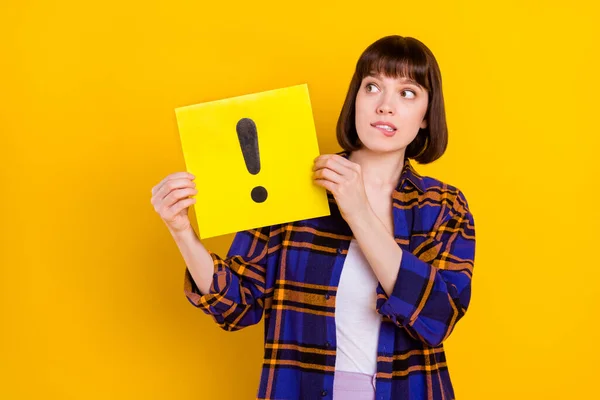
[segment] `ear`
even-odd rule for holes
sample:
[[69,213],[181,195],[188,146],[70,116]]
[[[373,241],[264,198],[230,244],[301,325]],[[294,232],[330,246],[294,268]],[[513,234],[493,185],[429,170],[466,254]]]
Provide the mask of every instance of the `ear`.
[[420,128],[423,129],[427,128],[427,120],[425,117],[421,123]]

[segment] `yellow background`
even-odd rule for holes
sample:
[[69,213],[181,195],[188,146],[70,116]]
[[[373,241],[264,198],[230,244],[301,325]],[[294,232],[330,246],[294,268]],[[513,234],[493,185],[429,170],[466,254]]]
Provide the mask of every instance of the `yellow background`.
[[[307,83],[286,87],[176,108],[175,112],[186,170],[194,175],[196,186],[206,189],[206,196],[199,190],[193,209],[199,238],[205,239],[249,229],[330,215],[329,203],[325,189],[313,183],[312,168],[319,152]],[[253,176],[247,169],[235,126],[241,118],[250,118],[256,127],[260,164],[260,171]],[[267,189],[267,197],[264,202],[256,203],[251,196],[252,189],[259,185]]]
[[[357,57],[367,45],[385,34],[417,36],[432,49],[441,65],[451,139],[447,154],[436,164],[416,168],[462,188],[476,217],[478,243],[471,309],[447,342],[447,358],[458,399],[576,399],[596,397],[600,336],[598,164],[598,13],[590,1],[414,2],[379,3],[306,1],[285,10],[282,2],[188,2],[108,1],[97,3],[4,0],[0,6],[1,249],[0,254],[0,399],[169,399],[252,399],[257,389],[262,353],[262,324],[234,333],[225,333],[183,297],[183,259],[150,202],[152,186],[169,173],[185,169],[173,109],[179,106],[308,82],[321,152],[336,152],[335,125]],[[205,242],[208,247],[225,253],[232,235]]]

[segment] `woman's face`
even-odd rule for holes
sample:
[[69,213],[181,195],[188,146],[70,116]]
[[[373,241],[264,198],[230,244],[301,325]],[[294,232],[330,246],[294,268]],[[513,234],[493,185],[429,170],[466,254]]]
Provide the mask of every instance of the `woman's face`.
[[355,110],[355,122],[358,136],[363,145],[373,151],[382,152],[398,151],[406,148],[418,134],[419,128],[427,128],[427,123],[424,118],[427,110],[428,102],[428,93],[415,82],[411,82],[406,78],[391,78],[379,75],[364,77],[356,97]]

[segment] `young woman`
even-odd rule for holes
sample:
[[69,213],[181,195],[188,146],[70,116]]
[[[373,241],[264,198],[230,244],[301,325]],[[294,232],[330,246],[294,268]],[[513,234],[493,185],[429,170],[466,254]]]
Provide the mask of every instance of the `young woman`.
[[337,139],[343,151],[317,157],[314,164],[314,183],[327,189],[331,211],[330,216],[253,229],[237,233],[226,258],[205,249],[191,227],[186,212],[197,192],[192,175],[182,172],[169,175],[152,189],[152,204],[168,226],[186,262],[184,290],[187,300],[210,316],[225,330],[232,331],[258,323],[264,314],[265,348],[261,379],[257,395],[258,399],[455,399],[442,344],[469,306],[475,247],[474,221],[463,193],[454,186],[417,174],[410,160],[425,164],[440,158],[447,146],[447,132],[440,72],[432,52],[415,38],[388,35],[373,43],[360,55],[337,125]]

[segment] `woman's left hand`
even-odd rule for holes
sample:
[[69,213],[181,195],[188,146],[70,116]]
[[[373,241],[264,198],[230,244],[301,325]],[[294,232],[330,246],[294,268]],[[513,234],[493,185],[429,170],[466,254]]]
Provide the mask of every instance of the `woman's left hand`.
[[313,179],[316,184],[323,187],[331,192],[335,198],[343,218],[348,222],[352,219],[357,218],[368,210],[370,206],[366,193],[360,165],[349,160],[337,154],[327,154],[316,157],[313,168]]

